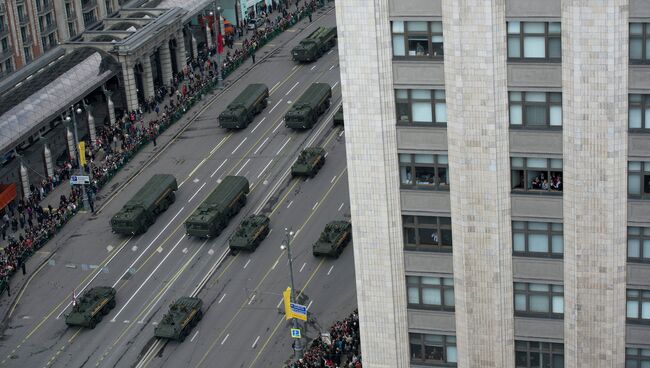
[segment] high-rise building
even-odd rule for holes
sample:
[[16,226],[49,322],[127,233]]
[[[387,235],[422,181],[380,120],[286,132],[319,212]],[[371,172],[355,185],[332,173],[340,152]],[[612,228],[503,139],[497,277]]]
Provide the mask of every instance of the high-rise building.
[[430,366],[479,368],[538,367],[616,367],[637,368],[650,366],[650,74],[650,0],[339,0],[336,7],[354,242],[356,276],[364,366],[393,368]]

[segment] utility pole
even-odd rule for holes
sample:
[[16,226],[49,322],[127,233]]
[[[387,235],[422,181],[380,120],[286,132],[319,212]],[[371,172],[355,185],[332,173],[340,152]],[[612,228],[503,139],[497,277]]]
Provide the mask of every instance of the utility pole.
[[[70,122],[72,120],[75,145],[77,163],[79,167],[79,175],[84,175],[84,169],[81,163],[81,153],[79,150],[79,145],[77,125],[76,119],[76,115],[82,113],[82,108],[75,108],[73,104],[70,108],[72,118],[70,116],[66,117],[66,121]],[[82,194],[83,209],[88,212],[89,206],[88,197],[86,191],[85,184],[81,184]]]
[[[291,298],[293,303],[297,303],[296,294],[296,290],[294,284],[293,270],[292,266],[291,243],[291,239],[294,235],[294,232],[289,229],[285,228],[285,244],[281,245],[281,249],[286,249],[288,257],[289,265],[291,288]],[[294,341],[293,346],[295,357],[296,359],[300,359],[303,355],[302,338],[296,339],[292,338]],[[293,317],[293,329],[300,329],[299,323],[297,319]]]

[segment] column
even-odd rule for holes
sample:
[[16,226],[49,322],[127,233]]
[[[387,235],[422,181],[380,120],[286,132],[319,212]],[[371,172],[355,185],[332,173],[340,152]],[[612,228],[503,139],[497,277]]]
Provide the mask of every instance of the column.
[[182,31],[179,31],[176,35],[176,55],[177,65],[180,72],[186,64],[186,59],[185,42],[184,37]]
[[100,20],[104,19],[107,15],[106,0],[97,0],[97,4],[98,4],[97,8],[97,12],[98,20]]
[[458,367],[506,368],[514,367],[514,328],[512,259],[509,144],[507,93],[506,35],[505,0],[444,0],[442,7],[444,38],[444,68],[446,85],[448,150],[452,228],[456,334],[458,354]]
[[23,192],[23,194],[25,198],[29,198],[31,194],[29,179],[28,171],[26,167],[22,161],[20,163],[20,173]]
[[164,42],[160,48],[159,54],[161,59],[161,63],[163,82],[164,85],[169,85],[172,78],[172,70],[171,55],[169,46],[169,42],[166,38]]
[[103,86],[102,88],[107,100],[107,106],[110,124],[114,124],[116,120],[115,115],[115,111],[114,104],[111,97],[113,92],[107,89]]
[[[127,106],[127,109],[130,111],[137,109],[138,105],[137,88],[133,66],[130,62],[123,61],[121,62]],[[111,123],[115,122],[114,118]]]
[[53,162],[50,149],[49,148],[49,144],[45,143],[43,147],[44,147],[44,158],[46,170],[46,175],[49,177],[53,177],[54,175]]
[[69,126],[67,126],[66,129],[66,133],[68,148],[69,155],[68,155],[71,162],[76,162],[77,157],[76,154],[76,149],[74,141],[74,136]]
[[54,13],[57,30],[58,40],[62,43],[64,41],[69,39],[69,34],[67,26],[67,21],[65,7],[64,2],[58,1],[53,1]]
[[92,113],[92,109],[90,105],[86,107],[88,109],[88,113],[87,117],[88,123],[89,134],[91,142],[91,146],[94,146],[96,141],[96,129],[95,124],[94,117]]
[[347,165],[349,172],[355,174],[348,176],[351,203],[351,213],[354,224],[353,229],[357,299],[360,316],[361,348],[365,366],[379,368],[409,368],[409,350],[400,201],[399,177],[392,67],[390,23],[388,17],[389,0],[347,0],[337,3],[336,10],[340,50],[339,56],[341,69],[343,102],[347,120],[354,123],[346,126]]
[[80,34],[85,31],[85,28],[83,18],[83,10],[81,0],[73,0],[72,2],[74,5],[76,16],[77,30],[77,34]]
[[628,38],[629,0],[613,0],[602,2],[583,0],[563,0],[562,5],[563,156],[564,274],[564,340],[565,368],[588,367],[592,368],[621,367],[625,365],[627,190],[628,110]]
[[191,43],[193,55],[193,58],[197,58],[198,56],[198,50],[197,41],[195,37],[194,36],[193,32],[191,32]]
[[143,83],[144,93],[145,99],[149,99],[150,97],[154,96],[154,88],[152,70],[151,63],[151,59],[149,55],[145,55],[141,61],[143,68]]
[[206,35],[206,41],[208,49],[210,49],[213,47],[213,43],[214,43],[212,38],[211,31],[210,26],[209,28],[207,21],[206,24],[206,29],[205,27]]

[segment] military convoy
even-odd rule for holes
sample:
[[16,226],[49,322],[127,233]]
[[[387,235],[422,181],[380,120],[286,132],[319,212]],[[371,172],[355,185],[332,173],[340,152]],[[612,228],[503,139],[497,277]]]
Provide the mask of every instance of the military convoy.
[[269,224],[271,219],[264,215],[251,215],[243,220],[236,231],[230,239],[229,246],[232,251],[243,250],[253,252],[266,237],[270,230]]
[[110,310],[114,308],[116,304],[115,300],[116,290],[111,287],[98,286],[90,289],[83,294],[81,298],[75,302],[71,312],[65,317],[65,323],[70,326],[78,326],[93,329],[102,319],[104,315],[108,314]]
[[253,120],[255,115],[262,111],[268,104],[269,91],[267,86],[263,84],[250,84],[235,98],[219,116],[219,123],[222,128],[237,129],[242,129],[247,127]]
[[110,222],[112,229],[115,233],[127,235],[133,235],[146,232],[149,226],[154,223],[157,216],[168,208],[175,200],[175,192],[178,188],[176,180],[173,175],[165,174],[156,174],[136,193],[134,197],[125,204],[124,207],[111,218]]
[[322,255],[323,256],[328,256],[338,258],[344,248],[349,242],[352,236],[351,227],[351,223],[347,221],[333,221],[328,223],[317,241],[313,245],[313,255],[316,256]]
[[201,308],[203,303],[200,298],[192,297],[181,297],[170,305],[169,311],[155,328],[154,333],[155,337],[180,341],[182,342],[189,334],[193,327],[202,319],[203,315]]
[[301,152],[298,158],[291,168],[291,174],[293,177],[302,176],[314,177],[319,171],[325,163],[325,150],[321,147],[308,147]]
[[242,207],[246,204],[247,195],[249,192],[249,182],[244,176],[226,176],[223,180],[207,198],[193,213],[185,222],[186,232],[189,235],[205,238],[218,236],[227,225],[231,217],[237,214]]
[[289,111],[285,114],[285,123],[286,127],[294,129],[310,129],[318,120],[320,115],[330,107],[332,93],[330,84],[324,83],[313,83],[293,105]]
[[292,49],[292,57],[294,61],[305,62],[315,61],[335,45],[337,34],[336,27],[319,27]]
[[333,125],[335,126],[339,125],[343,126],[344,124],[343,106],[341,105],[337,112],[335,114],[333,120]]

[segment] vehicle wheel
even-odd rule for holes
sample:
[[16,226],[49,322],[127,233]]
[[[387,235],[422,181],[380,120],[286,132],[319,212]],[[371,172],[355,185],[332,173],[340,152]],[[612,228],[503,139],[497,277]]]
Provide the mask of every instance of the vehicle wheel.
[[95,322],[97,321],[93,320],[90,323],[89,327],[90,329],[94,329],[95,328],[97,323]]
[[179,341],[182,342],[184,341],[187,335],[187,331],[185,330],[183,331],[182,331],[179,337]]
[[338,259],[340,255],[340,253],[341,252],[337,251],[334,256],[335,259]]
[[169,204],[171,204],[175,202],[175,194],[173,191],[168,197]]
[[313,251],[313,256],[316,257],[318,257],[318,254],[314,252]]
[[101,312],[102,316],[105,315],[107,315],[109,313],[110,309],[108,305],[105,305],[102,310]]
[[200,321],[203,317],[203,312],[200,310],[197,314],[197,321]]
[[112,309],[116,306],[116,302],[115,299],[112,299],[108,304],[109,308]]

